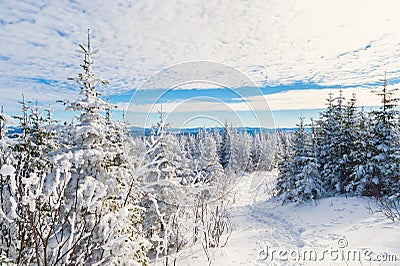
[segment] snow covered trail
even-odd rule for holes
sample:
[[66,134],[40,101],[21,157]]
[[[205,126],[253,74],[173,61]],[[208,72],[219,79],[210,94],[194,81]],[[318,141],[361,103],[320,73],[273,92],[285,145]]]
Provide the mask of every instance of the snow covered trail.
[[[231,212],[231,220],[234,228],[227,244],[224,248],[214,250],[214,255],[213,265],[266,265],[266,262],[259,259],[259,251],[267,244],[279,247],[285,244],[285,247],[303,247],[303,242],[300,236],[302,229],[297,228],[293,223],[286,219],[285,215],[274,209],[279,205],[278,201],[273,204],[267,204],[267,200],[271,199],[275,178],[275,173],[259,172],[257,176],[249,175],[243,176],[235,188],[234,195],[234,203]],[[183,257],[180,261],[179,265],[204,265],[208,264],[199,247],[195,247],[189,251],[194,253]],[[261,182],[256,188],[252,189],[254,180],[260,180]]]
[[[365,198],[346,197],[337,197],[322,199],[316,203],[310,202],[299,205],[291,204],[281,205],[281,203],[271,198],[271,191],[275,181],[276,173],[259,172],[242,178],[235,188],[235,198],[231,213],[231,218],[234,228],[226,247],[213,250],[213,258],[212,265],[400,265],[400,224],[388,220],[379,213],[371,214],[366,207],[367,203],[376,208],[373,200]],[[208,265],[207,261],[200,246],[196,245],[181,254],[177,265]],[[259,186],[252,190],[254,180],[262,180]],[[272,252],[275,256],[272,261]],[[365,255],[366,251],[369,257]]]
[[[235,226],[234,230],[225,250],[221,253],[226,256],[215,257],[215,265],[266,265],[267,263],[259,258],[259,254],[262,248],[268,245],[276,247],[281,247],[300,248],[304,245],[300,235],[304,228],[298,227],[286,218],[287,217],[276,208],[281,205],[275,201],[273,203],[268,201],[272,196],[272,190],[274,186],[275,177],[275,173],[258,172],[258,177],[253,175],[243,177],[238,185],[236,189],[235,202],[232,211],[232,222]],[[252,189],[252,182],[260,178],[263,181],[254,189]]]

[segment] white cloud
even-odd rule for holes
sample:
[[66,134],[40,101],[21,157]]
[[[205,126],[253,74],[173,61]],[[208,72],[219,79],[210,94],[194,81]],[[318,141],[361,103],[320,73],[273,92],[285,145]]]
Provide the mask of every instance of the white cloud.
[[[400,72],[400,17],[398,13],[400,3],[395,0],[358,0],[354,1],[340,0],[312,0],[298,1],[294,0],[248,1],[232,0],[227,4],[220,1],[161,1],[157,0],[139,1],[99,1],[95,3],[88,1],[20,1],[4,0],[0,12],[0,88],[23,90],[27,87],[47,94],[51,90],[64,90],[69,86],[61,82],[77,74],[81,54],[75,52],[78,43],[85,43],[87,27],[93,30],[93,44],[102,50],[96,58],[98,63],[95,72],[111,81],[111,85],[101,90],[105,96],[140,86],[145,80],[157,71],[174,64],[195,60],[210,60],[234,66],[245,73],[257,83],[284,84],[295,82],[310,82],[327,86],[335,84],[360,85],[376,81],[383,76],[384,70],[388,71],[388,78],[397,78]],[[60,88],[30,80],[31,77],[60,81]],[[313,106],[313,102],[301,102],[297,99],[281,99],[290,102],[286,106]],[[277,98],[291,94],[273,96],[268,100],[272,107],[281,108]],[[237,103],[237,109],[245,108]]]
[[[339,90],[337,89],[332,90],[328,89],[313,89],[311,90],[293,90],[281,93],[273,94],[264,96],[271,110],[295,110],[318,109],[326,108],[327,99],[330,92],[334,94],[333,98],[339,96]],[[355,89],[342,89],[342,96],[347,100],[351,99],[353,93],[356,93],[357,102],[358,106],[380,106],[380,98],[371,92],[373,90],[361,88]],[[256,102],[260,100],[260,95],[247,100]]]

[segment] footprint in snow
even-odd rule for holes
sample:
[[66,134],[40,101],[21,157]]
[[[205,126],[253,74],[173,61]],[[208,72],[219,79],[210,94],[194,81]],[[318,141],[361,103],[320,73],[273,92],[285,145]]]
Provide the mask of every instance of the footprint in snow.
[[346,209],[344,208],[335,208],[334,211],[344,211]]

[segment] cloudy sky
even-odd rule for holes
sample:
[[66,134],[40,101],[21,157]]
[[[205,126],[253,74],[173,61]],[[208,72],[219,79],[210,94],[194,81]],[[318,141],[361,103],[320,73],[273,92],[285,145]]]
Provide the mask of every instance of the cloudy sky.
[[[379,106],[379,99],[369,91],[379,87],[386,70],[390,86],[398,86],[400,82],[400,21],[398,1],[313,0],[295,1],[280,0],[228,1],[122,1],[118,0],[88,1],[50,1],[2,0],[0,7],[0,103],[8,114],[16,114],[19,110],[18,101],[23,93],[27,99],[46,105],[51,103],[56,115],[64,119],[68,117],[55,100],[76,98],[80,88],[66,79],[78,75],[81,55],[77,50],[80,43],[86,44],[87,28],[92,29],[92,44],[101,51],[96,57],[95,74],[110,81],[110,85],[98,89],[103,95],[132,115],[132,124],[143,125],[143,117],[149,117],[148,123],[153,123],[154,113],[163,103],[163,110],[169,113],[174,126],[210,126],[226,119],[237,125],[290,127],[295,124],[299,115],[316,116],[321,109],[329,92],[337,93],[340,87],[348,98],[354,91],[361,106]],[[170,87],[151,86],[153,77],[175,81],[166,84]],[[270,110],[275,122],[265,119]],[[188,71],[183,79],[175,78],[183,71]],[[207,71],[196,69],[198,60]],[[222,83],[218,75],[224,76]]]

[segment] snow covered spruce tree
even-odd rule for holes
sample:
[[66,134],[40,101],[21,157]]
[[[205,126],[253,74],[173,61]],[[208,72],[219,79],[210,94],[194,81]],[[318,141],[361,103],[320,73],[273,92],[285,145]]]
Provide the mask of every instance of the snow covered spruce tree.
[[327,108],[320,115],[320,119],[316,121],[316,124],[319,136],[318,150],[319,151],[318,158],[321,168],[321,175],[328,193],[333,194],[340,193],[343,187],[341,183],[341,178],[344,174],[343,165],[343,157],[345,148],[344,145],[343,124],[345,107],[344,103],[344,98],[341,91],[338,97],[334,97],[333,93],[329,93],[329,96],[327,100]]
[[286,132],[280,129],[278,129],[272,134],[273,138],[270,139],[270,142],[274,143],[274,149],[273,153],[272,164],[268,167],[278,167],[279,163],[283,161],[286,158],[290,158],[293,151],[292,134],[293,136],[292,132]]
[[[2,221],[8,222],[8,235],[17,237],[8,250],[2,252],[10,261],[20,264],[56,265],[115,264],[147,264],[147,243],[141,236],[141,209],[137,205],[138,198],[131,184],[135,177],[121,155],[121,139],[116,139],[118,126],[104,117],[103,113],[109,106],[101,100],[94,86],[106,83],[95,77],[92,71],[93,61],[91,57],[95,53],[90,46],[90,31],[87,48],[81,47],[84,54],[84,61],[82,65],[84,72],[74,79],[81,87],[81,96],[78,100],[68,102],[68,109],[80,112],[79,124],[63,127],[58,147],[50,152],[42,148],[51,138],[42,134],[42,118],[34,108],[31,116],[27,115],[27,104],[23,102],[23,115],[20,119],[22,131],[20,143],[16,146],[16,154],[21,157],[15,167],[9,164],[3,165],[0,172],[3,180],[7,180],[6,187],[2,186],[2,191],[8,191],[10,198],[9,204],[2,205]],[[27,148],[27,141],[34,143],[33,148]],[[10,243],[9,237],[5,242]]]
[[400,156],[398,124],[399,114],[396,108],[398,100],[394,95],[397,89],[389,89],[385,72],[385,76],[383,83],[382,90],[375,93],[381,97],[382,105],[380,110],[376,110],[371,112],[372,121],[370,134],[367,141],[369,142],[368,156],[368,160],[365,171],[365,175],[361,182],[364,195],[379,197],[386,196],[399,195],[400,184],[399,179]]
[[363,195],[365,186],[364,180],[370,179],[368,176],[369,163],[368,159],[370,155],[370,137],[371,127],[372,123],[371,118],[362,108],[358,113],[357,118],[355,125],[355,129],[353,138],[354,140],[353,146],[351,150],[350,158],[348,160],[350,166],[353,165],[353,170],[350,175],[348,184],[347,184],[345,189],[346,193],[353,193],[356,195]]
[[354,171],[356,166],[358,153],[356,146],[359,140],[359,114],[357,110],[355,93],[345,106],[345,99],[342,95],[341,89],[338,97],[333,97],[332,93],[327,100],[327,109],[320,114],[320,118],[316,124],[316,142],[318,151],[317,155],[317,159],[321,167],[321,174],[327,190],[331,194],[344,193],[352,191],[351,186]]
[[250,158],[249,167],[249,171],[252,172],[260,169],[259,165],[262,159],[263,151],[263,147],[264,137],[262,133],[260,132],[256,132],[258,133],[255,133],[252,139],[251,148]]
[[343,131],[343,140],[344,144],[343,147],[342,176],[340,177],[341,185],[340,193],[351,193],[360,194],[358,188],[359,182],[355,181],[358,179],[358,172],[359,166],[365,163],[365,159],[367,155],[367,151],[365,146],[367,137],[366,135],[369,129],[363,110],[359,111],[357,110],[355,93],[353,93],[352,97],[348,102],[345,112]]
[[324,195],[325,191],[318,170],[318,166],[315,160],[314,152],[311,143],[310,136],[306,131],[304,123],[304,118],[300,117],[299,123],[297,124],[298,128],[293,137],[293,150],[292,155],[281,162],[279,166],[279,173],[277,183],[277,193],[284,203],[291,201],[299,203],[311,199],[316,199]]
[[[136,177],[123,157],[122,143],[123,131],[119,126],[110,120],[110,105],[101,99],[95,85],[105,85],[107,82],[95,76],[92,71],[94,63],[92,56],[97,52],[92,49],[90,42],[90,31],[88,31],[88,41],[86,49],[80,45],[84,55],[84,60],[81,66],[83,70],[74,81],[80,85],[81,90],[79,99],[68,103],[67,110],[80,111],[79,124],[66,129],[67,136],[73,136],[71,141],[67,141],[70,147],[61,151],[54,159],[62,169],[60,173],[66,184],[64,189],[65,197],[70,204],[65,204],[62,212],[69,215],[73,214],[74,219],[67,223],[62,224],[63,228],[78,228],[82,231],[68,237],[75,242],[69,259],[78,263],[100,262],[117,264],[126,263],[147,263],[147,243],[141,236],[141,215],[142,209],[137,205],[139,197],[132,181]],[[84,238],[79,237],[86,234],[89,236]]]
[[228,166],[230,160],[231,152],[231,127],[230,129],[226,120],[225,122],[222,134],[222,139],[218,147],[218,153],[220,160],[220,162],[225,170]]
[[208,183],[212,181],[216,182],[221,181],[220,179],[224,174],[223,168],[219,161],[219,157],[218,157],[216,144],[214,139],[210,133],[205,132],[203,137],[199,141],[199,148],[200,156],[198,159],[200,166],[199,168],[201,173],[201,177],[200,183]]
[[[282,150],[287,148],[283,148],[287,140],[281,142],[280,138],[281,138],[279,130],[274,132],[266,132],[264,133],[260,132],[256,133],[253,137],[253,141],[251,151],[251,162],[250,164],[254,171],[269,171],[277,167],[278,163],[282,160],[281,156]],[[283,137],[283,138],[287,137],[286,135]]]
[[251,140],[249,134],[237,132],[236,130],[231,130],[230,140],[231,144],[231,152],[228,166],[226,170],[227,173],[233,176],[241,176],[248,170],[250,162],[251,152]]
[[56,142],[57,136],[50,124],[46,127],[43,126],[47,119],[41,113],[37,104],[33,107],[29,107],[29,102],[24,100],[24,96],[20,103],[22,107],[22,116],[14,116],[18,120],[21,132],[14,135],[13,141],[2,142],[2,149],[7,155],[7,159],[1,160],[0,165],[1,184],[0,188],[1,202],[1,226],[2,233],[0,237],[2,243],[1,250],[2,262],[6,261],[21,264],[26,264],[33,263],[40,264],[44,261],[40,251],[42,242],[40,238],[41,226],[44,222],[40,212],[45,212],[44,208],[40,201],[44,178],[51,170],[54,165],[50,162],[49,155],[59,146]]
[[176,219],[185,217],[179,217],[180,210],[179,206],[181,193],[179,186],[181,180],[178,175],[182,174],[181,168],[183,156],[177,140],[173,135],[166,132],[169,125],[165,123],[165,114],[161,109],[159,112],[159,120],[155,126],[153,126],[150,136],[146,141],[146,152],[141,164],[146,166],[147,170],[143,175],[143,183],[142,188],[145,195],[139,204],[146,209],[144,216],[143,224],[144,236],[152,242],[152,247],[150,251],[157,259],[164,257],[168,262],[168,254],[173,247],[178,250],[182,245],[186,244],[184,236],[183,238],[175,226],[179,223]]

